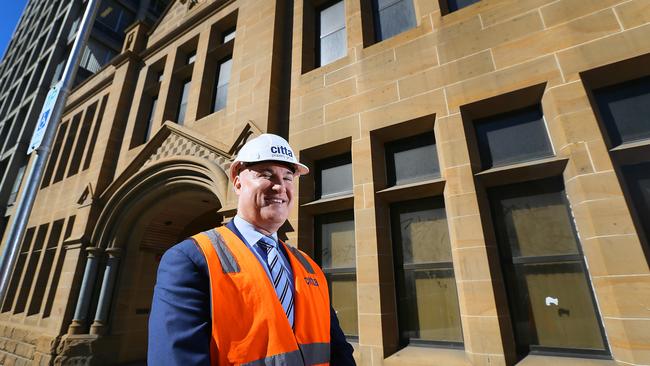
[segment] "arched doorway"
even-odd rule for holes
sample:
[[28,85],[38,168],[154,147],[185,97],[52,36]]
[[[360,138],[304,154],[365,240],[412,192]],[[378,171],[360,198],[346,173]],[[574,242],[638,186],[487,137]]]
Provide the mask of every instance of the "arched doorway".
[[136,218],[126,225],[131,226],[125,232],[125,245],[121,254],[122,261],[115,287],[107,331],[112,339],[114,355],[116,364],[131,363],[145,360],[147,347],[147,327],[158,266],[161,257],[165,251],[185,238],[194,234],[219,225],[222,221],[222,216],[217,212],[221,207],[218,199],[209,191],[195,187],[187,186],[153,196],[152,203],[142,208]]
[[104,201],[85,252],[84,270],[76,303],[75,313],[56,360],[61,363],[83,360],[89,364],[114,365],[145,365],[147,349],[147,327],[158,264],[163,253],[176,243],[195,233],[220,225],[225,203],[232,201],[224,159],[212,159],[189,156],[172,156],[147,163],[144,167],[133,164],[109,186],[100,199]]

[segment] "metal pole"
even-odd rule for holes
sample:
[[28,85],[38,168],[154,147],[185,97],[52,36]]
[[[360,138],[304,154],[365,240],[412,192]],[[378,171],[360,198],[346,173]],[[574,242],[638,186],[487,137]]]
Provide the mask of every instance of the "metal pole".
[[0,259],[0,304],[4,302],[9,283],[9,280],[17,261],[19,249],[35,199],[50,151],[55,132],[62,115],[66,100],[70,90],[71,84],[75,79],[80,57],[90,33],[100,0],[88,0],[85,11],[63,73],[61,81],[61,89],[57,96],[42,142],[36,150],[36,157],[28,172],[26,183],[22,190],[11,227],[9,232],[8,239]]

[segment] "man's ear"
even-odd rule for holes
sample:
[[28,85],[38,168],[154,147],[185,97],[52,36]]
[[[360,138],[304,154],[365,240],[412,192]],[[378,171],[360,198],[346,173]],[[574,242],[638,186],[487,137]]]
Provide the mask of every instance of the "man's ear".
[[236,175],[233,179],[233,189],[236,194],[239,195],[241,191],[241,180],[239,175]]

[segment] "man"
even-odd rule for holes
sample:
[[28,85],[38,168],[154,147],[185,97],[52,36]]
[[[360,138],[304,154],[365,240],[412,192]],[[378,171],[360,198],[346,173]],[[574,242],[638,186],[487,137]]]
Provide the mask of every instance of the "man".
[[238,199],[237,215],[227,225],[198,234],[174,246],[165,253],[160,263],[149,322],[148,365],[325,365],[354,365],[353,349],[346,341],[330,303],[326,280],[321,269],[305,254],[279,241],[276,232],[285,222],[292,206],[294,191],[294,179],[309,172],[309,168],[298,162],[287,141],[276,135],[264,134],[244,144],[230,169],[230,177]]

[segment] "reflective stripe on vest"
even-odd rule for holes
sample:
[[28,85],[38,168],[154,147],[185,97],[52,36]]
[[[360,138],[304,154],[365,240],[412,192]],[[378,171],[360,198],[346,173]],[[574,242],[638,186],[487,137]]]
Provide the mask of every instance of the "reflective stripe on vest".
[[210,277],[212,326],[211,354],[212,364],[221,365],[328,365],[330,356],[329,321],[329,295],[324,274],[310,258],[297,249],[283,244],[294,275],[296,316],[293,331],[291,328],[273,287],[260,262],[247,245],[225,226],[192,236],[206,258]]

